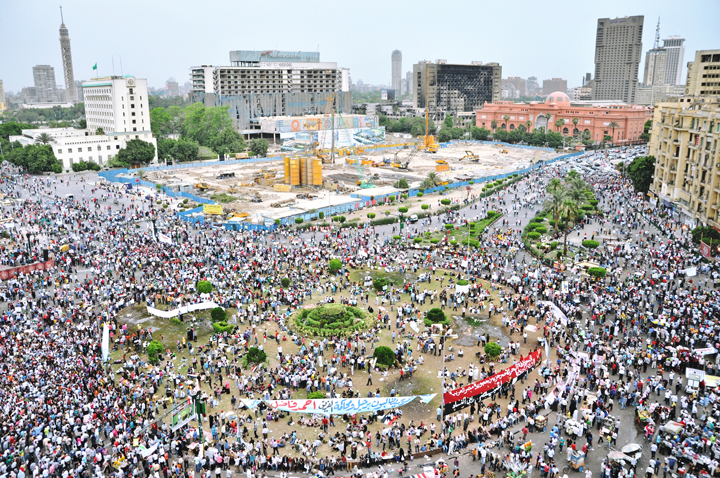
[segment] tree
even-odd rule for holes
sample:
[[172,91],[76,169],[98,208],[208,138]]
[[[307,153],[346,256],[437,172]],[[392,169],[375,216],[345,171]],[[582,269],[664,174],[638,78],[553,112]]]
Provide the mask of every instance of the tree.
[[216,307],[211,310],[211,318],[212,322],[222,322],[226,321],[226,319],[227,315],[225,310],[221,307]]
[[400,189],[408,189],[409,187],[409,185],[406,179],[404,178],[402,178],[394,184],[394,187]]
[[435,324],[438,323],[444,323],[447,319],[445,313],[439,308],[433,308],[428,311],[425,318],[430,322]]
[[435,182],[437,181],[438,177],[436,173],[434,172],[429,172],[428,174],[421,184],[421,188],[422,187],[426,189],[435,187]]
[[145,165],[150,163],[155,157],[155,146],[152,144],[139,139],[127,140],[126,147],[120,150],[117,155],[117,159],[122,162],[132,165]]
[[9,141],[9,136],[18,136],[22,134],[22,129],[36,129],[39,127],[29,124],[25,123],[13,122],[9,122],[0,124],[0,139],[5,139],[3,140]]
[[438,141],[441,142],[447,142],[451,140],[452,136],[451,132],[447,129],[441,129],[438,134]]
[[447,128],[449,129],[453,128],[454,124],[452,116],[449,114],[447,114],[443,122],[443,128]]
[[164,349],[164,345],[160,342],[156,340],[152,340],[148,345],[146,349],[148,356],[148,361],[152,364],[157,364],[159,361],[159,355],[163,353]]
[[209,146],[214,152],[223,157],[229,153],[236,153],[244,151],[246,147],[246,143],[240,134],[233,127],[228,127],[223,130],[217,135],[212,138],[209,143]]
[[247,363],[264,363],[267,359],[267,354],[262,350],[257,347],[250,347],[247,352],[243,358],[245,363],[244,365],[247,366]]
[[509,129],[509,119],[510,119],[509,115],[505,115],[501,118],[505,121],[505,128],[502,129],[505,129],[507,132]]
[[373,355],[376,359],[376,363],[386,368],[395,365],[395,355],[394,351],[390,348],[386,346],[379,346],[374,349]]
[[612,142],[615,143],[615,128],[618,128],[620,125],[615,121],[613,121],[609,123],[608,127],[612,128]]
[[289,278],[287,277],[283,277],[281,280],[281,285],[282,283],[283,288],[287,289],[289,287],[291,282]]
[[86,129],[87,127],[87,121],[84,119],[80,119],[78,125],[80,130],[81,129]]
[[626,167],[627,173],[631,181],[636,192],[647,193],[653,180],[655,168],[655,157],[651,155],[636,158]]
[[157,137],[164,133],[171,119],[170,115],[165,108],[155,108],[150,111],[150,118],[151,130],[153,134]]
[[200,103],[195,103],[186,107],[184,112],[183,131],[183,136],[196,141],[203,146],[208,146],[213,138],[218,135],[226,129],[232,128],[233,124],[229,112],[229,106],[207,107]]
[[487,139],[490,133],[490,131],[483,127],[484,128],[479,128],[475,126],[473,126],[470,132],[472,139],[482,141],[488,140]]
[[545,115],[547,120],[547,124],[546,133],[550,132],[551,118],[552,120],[553,115],[550,113],[546,113]]
[[[577,213],[578,205],[575,201],[568,199],[563,204],[562,210],[562,214],[569,219],[577,217]],[[563,256],[567,256],[567,237],[570,229],[569,224],[564,230],[564,241]]]
[[558,119],[555,123],[556,128],[556,132],[559,133],[561,132],[561,129],[565,123],[565,120],[561,118],[562,119]]
[[492,120],[491,123],[491,127],[493,131],[493,136],[495,133],[495,131],[497,127],[497,122],[496,120]]
[[46,133],[40,133],[35,139],[35,143],[48,144],[55,143],[55,139],[50,134]]
[[201,294],[208,294],[212,292],[212,285],[210,281],[206,281],[202,280],[197,282],[196,289],[197,287],[197,292]]
[[485,345],[484,349],[485,353],[492,359],[494,359],[501,354],[502,350],[500,346],[495,342],[489,342]]
[[550,212],[553,218],[554,224],[554,231],[558,232],[558,223],[561,215],[564,202],[566,197],[564,188],[560,184],[560,186],[552,189],[548,189],[549,196],[544,203],[544,208]]
[[250,147],[251,151],[255,153],[259,157],[265,157],[269,148],[269,145],[266,139],[258,138],[254,139],[250,142]]
[[53,172],[57,174],[62,173],[63,169],[61,162],[57,160],[50,145],[34,144],[22,148],[22,153],[17,153],[24,162],[24,164],[18,164],[14,163],[14,154],[17,150],[13,149],[7,159],[14,164],[25,167],[30,174],[38,174],[44,172]]
[[186,138],[181,138],[173,143],[172,157],[182,162],[195,161],[198,159],[199,150],[199,146],[197,142]]
[[334,274],[338,272],[342,267],[342,263],[340,259],[335,258],[330,260],[328,265],[330,272]]
[[105,135],[104,129],[102,127],[98,127],[96,130],[96,135]]
[[579,132],[579,130],[577,130],[577,126],[579,122],[579,120],[577,117],[573,117],[572,120],[571,120],[574,126],[573,129],[573,136],[575,137],[576,133],[577,135],[576,131]]
[[162,137],[157,137],[157,147],[158,159],[161,161],[171,160],[173,156],[173,149],[177,141],[171,139]]

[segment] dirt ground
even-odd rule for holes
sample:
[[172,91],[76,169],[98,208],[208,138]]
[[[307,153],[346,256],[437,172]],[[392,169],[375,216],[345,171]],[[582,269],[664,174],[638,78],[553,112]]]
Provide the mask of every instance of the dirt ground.
[[[435,420],[435,410],[441,403],[441,380],[438,375],[443,359],[441,355],[421,354],[416,347],[416,342],[412,341],[414,358],[423,355],[424,363],[411,379],[400,381],[399,371],[391,370],[385,374],[373,373],[373,386],[367,386],[367,373],[356,372],[352,377],[355,389],[363,396],[380,389],[381,396],[389,396],[393,387],[399,396],[435,393],[439,394],[429,403],[424,404],[418,400],[403,408],[403,420],[406,424],[411,421],[428,423]],[[460,335],[449,343],[447,353],[456,355],[455,361],[444,363],[449,372],[467,369],[471,363],[477,363],[475,352],[480,351],[475,338],[478,334],[487,333],[504,347],[508,344],[510,339],[501,325],[501,316],[497,315],[488,320],[486,311],[480,316],[460,317],[460,313],[447,309],[446,314],[452,318],[453,330]],[[156,341],[160,339],[177,354],[173,361],[176,368],[181,367],[183,357],[188,358],[187,348],[178,354],[174,344],[185,335],[185,325],[176,324],[168,320],[148,316],[142,306],[126,309],[119,316],[120,323],[127,323],[131,332],[143,327],[152,327]],[[270,434],[276,436],[296,430],[301,438],[312,440],[317,436],[318,430],[312,427],[298,426],[299,414],[293,414],[297,424],[291,428],[287,423],[287,419],[270,424]],[[398,285],[402,285],[402,280],[415,282],[415,274],[388,273],[376,270],[356,270],[351,273],[351,280],[359,282],[368,274],[374,277],[385,276]],[[198,345],[205,343],[212,334],[209,318],[209,311],[195,313],[194,323],[199,333]],[[421,283],[421,288],[438,290],[449,287],[447,279],[455,272],[439,270],[432,283]],[[274,367],[278,363],[276,358],[278,344],[272,339],[262,344],[269,358],[269,366]],[[231,410],[230,396],[223,393],[219,408],[208,409],[208,414]],[[265,330],[268,336],[273,336],[277,326],[273,323],[265,323],[258,330],[259,341],[263,342],[262,335]],[[379,334],[380,342],[375,346],[384,345],[393,347],[391,332],[386,329]],[[289,340],[279,342],[285,352],[298,353],[298,347]],[[111,360],[121,359],[123,352],[130,354],[127,349],[111,353]],[[523,347],[523,351],[533,343],[537,343],[536,332],[528,336],[528,345]],[[293,398],[299,399],[306,398],[306,392],[302,390],[293,394]],[[381,423],[375,423],[370,428],[372,433],[386,426]],[[491,299],[498,305],[498,289],[491,292]],[[420,307],[423,312],[439,304],[427,304]],[[326,454],[332,451],[324,444],[319,453]],[[336,417],[337,430],[343,427],[341,417]],[[401,303],[409,302],[409,295],[401,294]],[[212,396],[212,391],[207,384],[202,384],[202,388]],[[370,304],[376,307],[374,293],[371,293]],[[338,293],[334,296],[337,301],[348,293]],[[315,295],[310,303],[317,303],[322,297]],[[490,289],[491,283],[482,280],[483,287]],[[349,374],[351,369],[339,367],[341,372]],[[461,348],[464,352],[464,357],[458,357]],[[228,316],[236,312],[230,308]],[[205,431],[210,434],[206,422]],[[395,313],[388,311],[393,319]],[[516,334],[514,340],[521,340]],[[359,306],[368,307],[363,302]],[[187,372],[183,367],[181,373]],[[464,378],[463,385],[468,382]]]

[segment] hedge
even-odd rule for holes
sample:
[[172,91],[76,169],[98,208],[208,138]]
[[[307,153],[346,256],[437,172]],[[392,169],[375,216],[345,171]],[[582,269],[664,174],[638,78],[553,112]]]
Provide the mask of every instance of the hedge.
[[377,226],[383,225],[387,225],[396,223],[399,219],[395,217],[387,217],[385,218],[381,218],[373,221],[373,224]]
[[541,234],[538,232],[531,232],[527,234],[527,237],[530,239],[536,240],[540,238]]
[[582,246],[587,248],[590,249],[594,249],[598,247],[599,247],[599,242],[594,240],[588,240],[583,240],[582,242]]
[[447,198],[445,198],[441,200],[441,204],[443,205],[447,205],[451,204],[451,200]]
[[395,240],[399,240],[397,241],[401,240],[402,237],[399,235],[394,235],[393,238]]
[[417,237],[413,239],[415,243],[421,243],[423,239],[418,237]]
[[213,322],[212,324],[213,330],[217,333],[226,333],[224,332],[230,333],[234,330],[234,325],[229,324],[224,321],[220,321],[222,322]]
[[222,307],[216,307],[211,310],[211,318],[212,322],[225,322],[226,320],[226,315],[227,315],[225,311]]
[[431,244],[436,244],[440,241],[437,239],[432,239],[430,240]]
[[467,286],[469,284],[467,280],[466,280],[461,279],[457,281],[456,285],[461,286]]
[[422,204],[421,207],[424,211],[425,210],[429,209],[429,205],[427,204]]
[[407,208],[409,207],[399,207],[398,210],[400,213],[407,213],[409,209]]
[[446,230],[450,230],[454,228],[454,225],[452,224],[445,224],[444,226]]
[[543,234],[547,233],[547,228],[543,226],[538,226],[536,227],[535,228],[535,232],[537,232],[541,234]]
[[376,217],[376,214],[374,213],[368,213],[367,216],[368,218],[372,219]]
[[602,278],[605,277],[606,273],[607,272],[605,268],[601,267],[590,267],[587,271],[588,275],[592,277],[598,278]]

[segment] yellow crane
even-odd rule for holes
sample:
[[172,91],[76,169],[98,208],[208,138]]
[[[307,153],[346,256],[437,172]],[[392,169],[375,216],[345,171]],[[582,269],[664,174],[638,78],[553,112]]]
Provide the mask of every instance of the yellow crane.
[[425,152],[436,153],[437,151],[438,145],[435,140],[435,137],[428,134],[429,132],[429,69],[428,64],[425,65],[426,71],[426,88],[425,101],[426,105],[425,118],[425,135],[423,139],[423,147]]

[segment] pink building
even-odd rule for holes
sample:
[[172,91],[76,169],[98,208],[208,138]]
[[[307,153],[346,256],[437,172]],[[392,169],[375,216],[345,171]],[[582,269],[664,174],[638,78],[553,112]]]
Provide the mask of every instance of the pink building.
[[[493,131],[492,122],[495,121],[497,129],[513,130],[522,124],[530,132],[539,127],[547,128],[549,117],[550,121],[549,131],[555,131],[567,136],[589,132],[593,141],[600,142],[605,135],[613,136],[613,128],[609,125],[615,121],[613,143],[636,140],[643,133],[645,121],[652,118],[652,108],[642,106],[621,104],[584,102],[572,103],[567,94],[560,92],[554,92],[549,95],[544,102],[516,103],[505,101],[484,104],[483,108],[476,111],[476,125]],[[561,118],[565,123],[558,129],[555,124]],[[577,118],[577,127],[572,121]]]

